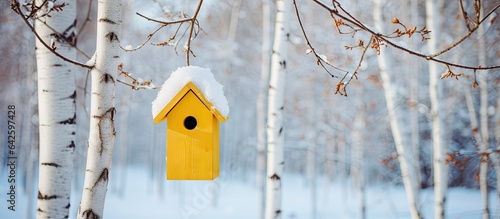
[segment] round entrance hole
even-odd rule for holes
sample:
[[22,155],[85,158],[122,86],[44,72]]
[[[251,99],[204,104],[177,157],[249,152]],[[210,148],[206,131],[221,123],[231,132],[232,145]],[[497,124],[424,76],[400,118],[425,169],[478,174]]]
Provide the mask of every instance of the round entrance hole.
[[194,129],[197,125],[197,120],[193,116],[190,116],[186,117],[184,121],[184,125],[186,129],[190,130]]

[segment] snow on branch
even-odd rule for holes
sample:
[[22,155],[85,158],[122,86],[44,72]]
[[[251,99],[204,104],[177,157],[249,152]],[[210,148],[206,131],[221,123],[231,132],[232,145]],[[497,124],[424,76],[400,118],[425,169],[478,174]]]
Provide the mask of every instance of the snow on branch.
[[129,87],[134,90],[138,90],[143,89],[148,90],[152,90],[162,88],[155,86],[152,82],[152,80],[145,80],[139,77],[135,77],[130,73],[126,71],[123,70],[123,63],[122,63],[118,65],[119,76],[123,76],[122,75],[130,80],[130,82],[126,82],[122,80],[118,79],[116,80],[119,82]]

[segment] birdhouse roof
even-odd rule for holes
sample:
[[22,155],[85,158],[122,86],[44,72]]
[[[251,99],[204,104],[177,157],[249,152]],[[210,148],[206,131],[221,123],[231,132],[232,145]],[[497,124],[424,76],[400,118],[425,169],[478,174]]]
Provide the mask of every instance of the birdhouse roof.
[[154,122],[158,123],[166,119],[168,114],[184,96],[186,94],[191,90],[206,107],[218,120],[222,122],[228,119],[229,109],[226,98],[223,93],[222,87],[215,79],[209,69],[193,66],[188,66],[186,67],[181,67],[172,73],[162,86],[162,88],[158,94],[157,98],[152,103],[152,113]]

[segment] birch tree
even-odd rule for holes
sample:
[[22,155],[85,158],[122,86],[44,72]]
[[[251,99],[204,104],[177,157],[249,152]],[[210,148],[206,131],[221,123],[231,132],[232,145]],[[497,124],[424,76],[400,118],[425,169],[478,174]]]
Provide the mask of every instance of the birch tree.
[[118,63],[121,51],[119,44],[119,38],[121,30],[121,0],[109,0],[107,1],[98,1],[98,6],[96,46],[96,50],[94,55],[89,64],[93,66],[91,70],[92,79],[91,86],[91,97],[90,128],[88,144],[87,160],[83,192],[78,214],[78,218],[102,218],[110,170],[115,134],[114,122],[115,110],[114,104],[115,92],[115,77],[118,70]]
[[362,219],[366,219],[366,207],[365,174],[365,147],[366,143],[364,134],[366,133],[366,128],[367,124],[366,107],[363,100],[364,92],[362,84],[358,89],[358,93],[359,97],[356,104],[358,111],[354,119],[354,129],[352,132],[352,139],[353,143],[352,150],[352,154],[353,158],[351,162],[352,170],[352,176],[358,197],[358,206],[357,204],[358,217],[356,218]]
[[277,219],[281,218],[281,180],[284,164],[284,139],[283,118],[285,87],[285,77],[287,61],[287,45],[289,34],[289,15],[291,7],[291,0],[276,0],[276,12],[275,31],[272,56],[271,60],[271,72],[269,85],[267,135],[267,169],[266,192],[266,202],[265,219]]
[[[410,208],[411,217],[414,219],[421,218],[419,207],[418,191],[419,185],[415,172],[411,165],[411,150],[409,150],[408,136],[404,136],[403,128],[400,116],[397,110],[397,102],[394,90],[394,83],[392,78],[393,72],[390,67],[395,66],[390,62],[394,59],[389,50],[382,51],[378,57],[379,68],[383,86],[391,129],[398,156],[398,160],[400,167],[401,175]],[[384,32],[382,5],[384,1],[380,0],[374,0],[374,8],[373,15],[376,28],[383,32]]]
[[[479,153],[482,154],[486,153],[487,144],[485,140],[480,131],[476,115],[475,107],[472,99],[472,95],[469,87],[464,88],[466,104],[467,108],[469,112],[471,131],[472,131],[473,137],[476,143],[479,147]],[[486,172],[488,163],[487,161],[487,157],[482,156],[480,160],[480,170],[479,179],[480,189],[483,203],[483,219],[489,218],[488,202],[487,185],[487,179],[485,176],[486,174],[482,171]],[[486,168],[483,167],[484,164],[486,164]]]
[[264,216],[265,202],[265,180],[266,172],[265,174],[266,162],[266,135],[267,113],[268,91],[270,70],[272,41],[271,28],[272,21],[271,20],[271,0],[262,0],[262,10],[263,14],[262,21],[262,53],[261,74],[259,90],[259,94],[256,107],[257,121],[257,143],[256,178],[256,185],[261,191],[262,201],[260,210],[262,218]]
[[[480,144],[479,153],[482,154],[487,154],[487,150],[489,149],[489,144],[488,111],[488,82],[487,78],[488,74],[488,70],[482,72],[478,75],[480,94],[480,131],[482,139],[482,144]],[[479,182],[483,205],[483,219],[489,219],[489,208],[488,187],[487,178],[489,161],[488,163],[488,156],[481,156],[480,165]],[[478,59],[479,65],[486,65],[486,48],[484,34],[484,25],[480,25],[478,28]],[[483,15],[483,7],[479,4],[480,10],[480,16]],[[472,131],[477,131],[477,123],[476,125],[476,129]]]
[[[445,206],[448,177],[448,169],[445,162],[447,147],[444,141],[443,123],[444,115],[440,101],[442,98],[442,86],[439,82],[440,76],[438,65],[436,62],[429,62],[429,91],[431,107],[431,119],[432,133],[433,155],[434,179],[434,208],[435,210],[434,219],[441,219],[445,218]],[[439,25],[440,21],[439,16],[439,5],[441,5],[442,1],[426,0],[426,23],[428,28],[433,30],[432,35],[428,42],[429,53],[433,54],[438,52],[438,43],[440,38],[439,29],[440,31]]]
[[[71,184],[73,168],[73,154],[75,147],[76,115],[75,102],[76,95],[75,66],[62,60],[42,45],[40,41],[36,41],[36,48],[37,70],[38,76],[39,138],[39,168],[37,218],[68,218],[70,203]],[[76,0],[56,1],[46,1],[38,0],[34,3],[41,9],[37,11],[37,19],[34,24],[35,30],[44,42],[50,45],[66,58],[76,59],[76,51],[73,46],[76,39],[75,31],[76,19]],[[65,7],[60,11],[54,11],[59,7]]]

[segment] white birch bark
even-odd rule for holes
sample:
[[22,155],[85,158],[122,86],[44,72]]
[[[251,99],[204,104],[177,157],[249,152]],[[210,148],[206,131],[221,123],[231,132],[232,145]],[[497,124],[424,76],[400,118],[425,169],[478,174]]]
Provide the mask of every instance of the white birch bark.
[[275,33],[271,65],[271,73],[269,87],[268,118],[267,133],[268,137],[267,144],[267,169],[266,192],[266,202],[265,219],[280,219],[282,214],[281,205],[281,180],[284,164],[284,140],[283,117],[285,86],[285,79],[287,56],[287,46],[289,34],[289,17],[291,6],[291,0],[277,0],[276,5],[276,14]]
[[[480,92],[480,131],[482,139],[482,144],[480,144],[479,150],[480,154],[486,153],[489,148],[489,144],[488,113],[488,81],[487,79],[488,71],[481,71],[478,76],[478,80]],[[480,168],[479,179],[480,189],[483,207],[482,211],[483,219],[489,219],[489,205],[488,192],[487,175],[489,162],[488,161],[488,156],[482,156],[480,162]],[[478,28],[478,59],[479,65],[486,66],[486,53],[484,31],[484,25],[480,25]],[[483,15],[483,7],[481,7],[481,15]]]
[[[481,154],[486,152],[487,144],[483,135],[480,131],[478,122],[476,117],[476,113],[473,102],[471,93],[468,87],[465,89],[465,93],[466,105],[469,112],[471,128],[473,136],[480,151],[478,152]],[[482,173],[487,171],[488,160],[487,157],[481,157],[479,181],[483,204],[483,219],[489,218],[488,198],[487,189],[487,182],[486,173]],[[485,169],[482,165],[486,164]]]
[[[409,70],[411,75],[409,83],[410,83],[410,100],[412,104],[410,111],[411,140],[411,148],[413,157],[411,160],[413,170],[415,173],[415,177],[414,179],[416,183],[415,190],[416,188],[416,194],[420,194],[420,185],[421,181],[420,166],[420,140],[419,114],[417,106],[418,106],[419,82],[418,78],[419,76],[419,64],[421,60],[413,56],[409,56],[408,60],[409,64]],[[411,11],[410,16],[410,22],[414,24],[418,24],[419,11],[418,2],[413,0],[408,0],[409,10]],[[409,44],[412,38],[410,38],[408,41]],[[413,39],[414,41],[417,39]]]
[[[408,153],[409,149],[408,137],[403,134],[401,122],[398,116],[396,98],[394,91],[393,82],[391,78],[392,72],[390,68],[394,65],[390,62],[393,60],[392,54],[388,51],[382,51],[378,58],[380,73],[383,85],[386,102],[391,129],[398,155],[398,159],[400,167],[402,180],[410,207],[411,218],[415,219],[420,218],[418,191],[419,183],[416,181],[415,172],[409,161],[411,158],[412,154]],[[374,16],[375,26],[383,33],[384,29],[382,13],[383,1],[377,0],[374,3]]]
[[[496,175],[496,179],[497,177],[496,183],[497,199],[500,200],[500,180],[497,180],[500,179],[500,155],[497,153],[490,153],[490,158],[494,167]],[[497,142],[497,145],[496,150],[499,151],[500,149],[500,96],[497,101],[497,117],[495,134],[495,138]],[[500,209],[500,201],[499,204],[498,209]]]
[[105,198],[107,189],[115,135],[114,121],[115,109],[114,105],[115,85],[115,78],[121,51],[119,45],[119,39],[121,27],[121,0],[109,0],[107,1],[98,1],[97,32],[97,40],[94,66],[91,71],[92,79],[91,86],[91,103],[90,128],[88,144],[87,160],[84,184],[84,188],[78,214],[78,218],[102,218]]
[[266,134],[268,93],[271,57],[271,48],[273,39],[271,33],[271,0],[262,0],[262,9],[263,13],[262,22],[263,31],[262,42],[262,57],[259,95],[257,101],[257,140],[256,177],[256,184],[260,191],[261,198],[260,211],[260,217],[264,218],[265,199],[266,159]]
[[351,178],[356,179],[354,183],[356,192],[358,196],[358,201],[357,210],[359,219],[366,219],[365,181],[364,160],[365,160],[364,153],[365,141],[363,135],[367,133],[365,129],[366,125],[366,115],[365,106],[363,100],[363,89],[362,85],[356,89],[359,91],[358,94],[359,95],[357,104],[358,110],[354,119],[354,129],[352,133],[352,139],[353,143],[352,152],[353,158],[351,164],[351,168],[353,173]]
[[[76,115],[75,107],[76,89],[76,84],[74,70],[75,66],[59,58],[46,48],[37,39],[36,46],[37,70],[38,74],[39,122],[39,172],[38,189],[37,218],[68,218],[70,203],[71,183],[73,172],[73,154],[75,147]],[[39,12],[40,19],[35,21],[35,29],[46,43],[55,47],[60,54],[71,59],[76,59],[76,51],[69,42],[74,43],[75,37],[76,11],[76,0],[47,2],[38,0],[37,5],[45,4]],[[41,16],[49,11],[47,7],[48,3],[57,5],[67,3],[63,11],[51,11],[50,16]]]
[[[442,86],[439,82],[441,73],[440,75],[437,62],[429,62],[429,91],[431,106],[432,135],[433,151],[434,183],[435,219],[445,219],[445,210],[448,175],[448,169],[445,162],[446,156],[447,146],[444,140],[443,124],[444,116],[441,103],[442,97]],[[426,0],[426,10],[427,14],[426,19],[426,26],[432,31],[430,39],[428,42],[429,53],[433,54],[438,51],[438,43],[440,39],[440,29],[439,25],[440,21],[439,16],[439,7],[442,1]]]

